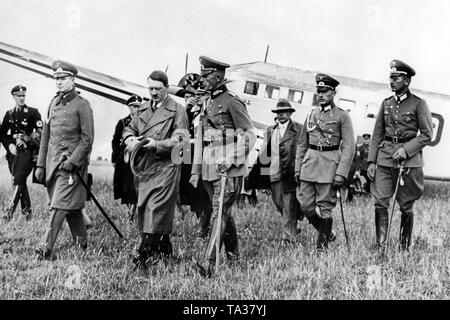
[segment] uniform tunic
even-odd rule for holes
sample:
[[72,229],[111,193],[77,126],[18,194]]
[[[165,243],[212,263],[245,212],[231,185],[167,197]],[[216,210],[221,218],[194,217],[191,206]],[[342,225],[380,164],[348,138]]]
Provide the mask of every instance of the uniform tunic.
[[[28,176],[31,172],[35,164],[39,147],[42,129],[42,122],[40,112],[35,108],[24,105],[23,107],[16,107],[7,111],[4,117],[0,131],[1,140],[7,152],[7,157],[9,169],[13,176],[13,185],[25,184]],[[9,150],[9,144],[16,145],[16,138],[19,133],[24,136],[23,140],[27,143],[27,148],[17,148],[17,153],[15,157]]]
[[[347,177],[351,166],[355,150],[355,141],[352,124],[349,114],[345,111],[337,107],[333,103],[323,108],[319,107],[313,110],[306,120],[301,133],[297,150],[295,167],[295,171],[300,173],[301,184],[299,188],[297,197],[300,203],[302,212],[305,216],[309,217],[315,214],[315,210],[316,204],[320,209],[322,217],[330,216],[332,210],[335,206],[337,201],[336,194],[336,190],[332,185],[335,175],[339,175],[345,178]],[[308,145],[327,147],[334,147],[339,146],[338,150],[327,151],[313,150]]]
[[[94,137],[94,126],[93,113],[90,104],[87,100],[80,96],[78,92],[74,89],[66,94],[61,93],[54,97],[50,104],[48,112],[48,117],[44,124],[37,166],[45,168],[46,173],[45,181],[50,197],[50,208],[69,210],[77,210],[85,207],[86,191],[75,173],[70,173],[59,168],[63,154],[67,155],[68,159],[79,171],[84,180],[87,181],[87,170]],[[74,180],[71,185],[69,180]]]
[[[389,201],[394,192],[398,174],[398,163],[391,157],[401,146],[405,149],[407,156],[404,167],[409,169],[404,179],[404,185],[399,187],[397,199],[401,210],[405,212],[412,212],[413,202],[419,198],[423,191],[423,173],[422,168],[424,164],[422,153],[423,147],[430,143],[432,138],[432,121],[431,114],[426,101],[407,91],[401,98],[395,95],[385,99],[382,103],[376,120],[369,152],[368,163],[377,163],[377,168],[372,192],[376,199],[375,207],[381,209],[388,209]],[[384,140],[387,137],[405,139],[410,141],[398,143]]]

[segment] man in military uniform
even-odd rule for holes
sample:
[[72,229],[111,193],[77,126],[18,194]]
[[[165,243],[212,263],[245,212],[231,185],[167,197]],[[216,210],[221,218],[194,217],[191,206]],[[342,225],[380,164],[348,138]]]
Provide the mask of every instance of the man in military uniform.
[[22,213],[26,216],[26,220],[30,220],[32,212],[31,207],[31,202],[26,182],[35,165],[40,142],[42,127],[41,115],[36,108],[30,107],[25,104],[26,90],[26,86],[18,85],[11,89],[11,93],[15,101],[15,107],[7,111],[4,117],[0,131],[1,140],[7,152],[6,156],[9,169],[13,177],[13,185],[14,189],[12,197],[5,214],[3,218],[7,221],[11,220],[20,198]]
[[368,176],[374,183],[372,190],[376,200],[375,205],[375,217],[376,239],[379,248],[385,244],[388,225],[388,211],[390,200],[394,193],[399,173],[399,164],[405,168],[404,185],[399,185],[396,199],[399,204],[401,213],[400,244],[402,249],[408,250],[410,245],[414,218],[413,207],[414,203],[422,194],[424,186],[422,168],[424,164],[421,150],[432,141],[432,117],[426,101],[409,92],[409,86],[411,82],[411,77],[415,75],[414,69],[400,60],[393,60],[390,64],[390,83],[391,89],[395,94],[385,99],[382,103],[378,114],[373,132],[368,159]]
[[67,220],[74,242],[84,249],[87,248],[87,233],[82,211],[85,206],[86,196],[86,190],[75,171],[79,172],[80,176],[87,182],[88,165],[94,137],[94,126],[93,113],[89,102],[76,91],[75,84],[75,77],[79,71],[74,65],[61,61],[56,61],[51,65],[54,72],[54,78],[59,92],[52,100],[49,106],[46,120],[44,124],[36,171],[35,175],[38,181],[45,182],[49,196],[51,216],[50,225],[46,232],[43,246],[36,251],[39,259],[49,259],[54,257],[52,250],[63,221]]
[[133,94],[126,102],[125,105],[128,106],[130,112],[126,117],[119,120],[116,125],[115,130],[111,144],[112,146],[112,151],[111,160],[114,165],[113,186],[114,199],[121,199],[121,203],[127,205],[128,209],[128,216],[130,221],[134,221],[134,217],[136,209],[137,197],[137,193],[135,185],[135,178],[131,170],[129,163],[126,163],[124,157],[125,145],[122,138],[123,131],[129,124],[132,118],[137,112],[142,103],[142,97]]
[[[180,206],[189,205],[191,210],[195,213],[199,220],[199,226],[198,237],[202,239],[207,238],[210,228],[210,220],[213,209],[211,201],[202,182],[201,181],[195,189],[189,182],[191,175],[192,167],[192,163],[194,155],[194,143],[189,143],[189,147],[182,151],[190,154],[190,163],[182,163],[179,196]],[[192,142],[195,136],[194,121],[199,114],[204,101],[208,98],[209,94],[206,90],[200,89],[200,75],[193,73],[188,73],[178,82],[178,87],[183,88],[177,92],[176,95],[185,99],[186,104],[185,108],[187,113],[189,125],[189,133]]]
[[213,229],[210,234],[207,252],[207,261],[197,264],[202,275],[211,277],[215,261],[215,238],[217,225],[216,221],[219,207],[219,199],[221,184],[221,173],[227,176],[223,202],[223,213],[221,227],[219,231],[220,243],[224,243],[227,258],[232,261],[238,259],[239,254],[237,233],[235,223],[231,213],[232,206],[241,191],[243,176],[247,174],[247,156],[256,139],[251,120],[243,101],[229,91],[225,84],[225,70],[230,66],[225,63],[219,62],[204,56],[200,56],[202,84],[203,88],[211,92],[211,98],[205,105],[200,114],[201,117],[194,148],[194,160],[190,182],[196,188],[200,177],[200,175],[213,203]]
[[[336,87],[340,84],[337,80],[325,74],[317,74],[315,79],[317,84],[317,93],[320,106],[312,110],[308,116],[303,127],[297,149],[295,169],[295,178],[299,185],[297,197],[300,203],[302,213],[306,216],[310,223],[318,230],[317,248],[320,252],[328,247],[328,242],[334,240],[334,233],[332,233],[332,212],[337,202],[336,191],[344,185],[352,162],[355,150],[355,142],[351,118],[347,112],[337,107],[334,102],[334,97],[336,93]],[[320,216],[316,214],[316,205],[320,211]]]

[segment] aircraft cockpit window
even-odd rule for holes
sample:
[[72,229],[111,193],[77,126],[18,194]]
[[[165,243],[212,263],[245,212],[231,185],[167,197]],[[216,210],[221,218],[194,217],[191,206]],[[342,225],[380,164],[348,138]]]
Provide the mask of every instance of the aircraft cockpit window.
[[301,104],[303,96],[303,92],[301,91],[300,91],[289,89],[288,95],[287,99],[290,101]]
[[244,93],[252,95],[257,95],[259,87],[259,83],[248,81],[247,80],[245,85],[244,92]]
[[345,99],[339,99],[339,106],[340,108],[349,112],[353,111],[354,110],[356,106],[356,102],[351,100]]
[[280,89],[279,87],[275,87],[273,86],[267,85],[264,97],[267,98],[274,99],[278,99],[280,91]]

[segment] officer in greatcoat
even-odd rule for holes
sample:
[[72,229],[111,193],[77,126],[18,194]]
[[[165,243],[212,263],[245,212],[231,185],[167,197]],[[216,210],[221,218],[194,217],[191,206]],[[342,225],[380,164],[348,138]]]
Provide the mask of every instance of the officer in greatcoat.
[[130,112],[127,116],[119,120],[116,125],[115,130],[111,144],[112,146],[112,151],[111,160],[114,165],[113,185],[114,199],[120,199],[122,204],[125,204],[128,208],[128,215],[130,220],[133,221],[135,213],[137,200],[137,193],[135,185],[136,181],[129,164],[125,162],[124,153],[126,146],[123,141],[122,136],[124,130],[129,124],[133,116],[141,106],[142,102],[142,97],[133,94],[125,103],[128,107]]
[[142,105],[123,132],[123,139],[127,147],[125,152],[130,152],[130,165],[138,180],[138,200],[137,204],[139,229],[141,233],[141,242],[133,261],[136,269],[146,270],[161,259],[169,257],[173,251],[170,235],[172,233],[174,213],[178,195],[181,170],[181,163],[179,146],[189,141],[188,121],[185,109],[166,93],[169,86],[167,75],[161,71],[152,71],[147,80],[151,99]]
[[31,201],[26,182],[36,163],[39,147],[42,129],[42,121],[41,116],[38,110],[25,104],[26,92],[26,86],[18,85],[12,88],[11,93],[15,101],[15,107],[9,110],[5,114],[0,131],[0,137],[7,153],[6,156],[8,163],[8,167],[13,177],[13,193],[11,199],[3,218],[7,221],[11,220],[19,201],[21,202],[22,214],[24,214],[27,220],[31,219],[32,212],[31,207]]
[[388,226],[388,211],[390,200],[394,193],[399,173],[399,164],[405,168],[405,173],[403,177],[404,185],[399,185],[396,201],[400,207],[401,214],[400,237],[400,247],[408,251],[411,241],[414,217],[413,207],[414,203],[422,194],[424,187],[423,168],[424,164],[422,149],[431,142],[433,131],[432,117],[426,101],[411,93],[409,89],[411,79],[415,74],[415,70],[407,64],[399,60],[393,60],[390,64],[390,86],[394,94],[383,101],[380,108],[373,131],[368,158],[368,177],[373,180],[372,193],[375,197],[375,219],[376,239],[378,247],[382,247],[385,243]]
[[199,272],[205,276],[211,276],[215,265],[216,221],[218,214],[221,183],[221,174],[226,174],[226,184],[224,192],[222,221],[221,228],[218,233],[220,243],[224,243],[226,255],[229,261],[236,261],[239,256],[237,231],[232,214],[232,207],[242,189],[243,176],[247,174],[247,157],[256,140],[253,126],[244,102],[226,87],[225,71],[229,65],[204,56],[200,56],[202,88],[211,92],[211,97],[205,104],[200,113],[200,120],[195,142],[191,182],[194,187],[197,187],[200,176],[213,204],[212,228],[208,243],[209,257],[204,261],[197,264]]
[[[306,216],[310,223],[318,230],[317,249],[321,251],[327,248],[329,241],[333,241],[335,236],[332,230],[332,211],[337,203],[336,191],[344,185],[350,169],[355,150],[355,141],[351,119],[348,113],[335,105],[334,98],[339,81],[325,74],[317,74],[315,78],[318,98],[320,106],[312,110],[308,116],[302,129],[297,149],[295,169],[295,177],[299,185],[297,197],[300,203],[302,213]],[[320,217],[316,212],[316,207],[320,208]]]
[[74,243],[85,249],[87,248],[87,234],[85,222],[83,218],[82,210],[85,206],[86,196],[86,190],[75,171],[79,172],[82,178],[87,181],[88,166],[94,137],[94,125],[93,114],[90,103],[77,92],[75,86],[75,78],[78,72],[77,68],[72,64],[62,61],[56,61],[51,65],[54,72],[54,78],[59,92],[52,100],[48,109],[47,118],[44,123],[36,171],[35,175],[38,181],[45,182],[49,194],[51,218],[49,227],[46,232],[43,246],[37,250],[39,259],[53,259],[52,250],[63,222],[67,220],[73,239]]

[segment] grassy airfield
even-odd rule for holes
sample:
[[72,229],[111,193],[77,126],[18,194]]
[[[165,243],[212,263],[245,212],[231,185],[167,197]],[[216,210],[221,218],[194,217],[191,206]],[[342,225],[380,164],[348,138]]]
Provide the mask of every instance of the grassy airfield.
[[[380,259],[370,246],[375,242],[373,200],[367,197],[360,197],[350,204],[344,204],[346,226],[350,236],[351,250],[347,251],[340,213],[336,207],[333,226],[339,237],[331,246],[327,254],[316,255],[315,248],[316,231],[305,220],[300,222],[301,232],[298,236],[298,245],[290,248],[280,246],[281,220],[269,196],[259,192],[257,206],[233,210],[238,230],[241,259],[237,265],[222,264],[218,273],[211,280],[200,277],[193,268],[194,262],[203,256],[207,242],[196,239],[197,219],[194,214],[176,214],[172,239],[175,256],[166,264],[160,263],[147,274],[132,270],[130,259],[140,241],[136,225],[129,222],[126,214],[127,208],[113,199],[112,186],[113,167],[108,162],[94,161],[89,168],[94,176],[93,192],[124,235],[125,239],[121,241],[91,200],[87,205],[87,211],[95,225],[89,232],[89,246],[86,252],[71,246],[71,235],[66,223],[61,231],[55,249],[58,259],[54,261],[36,261],[35,251],[49,223],[48,200],[46,190],[39,185],[29,184],[34,216],[28,223],[21,214],[19,205],[11,222],[0,222],[0,299],[269,299],[450,299],[450,203],[450,183],[427,182],[424,195],[415,205],[415,221],[411,253],[398,252],[397,248],[400,219],[400,212],[396,210],[391,234],[392,244],[385,259]],[[0,164],[0,205],[3,210],[7,206],[11,192],[10,176],[6,164]]]

